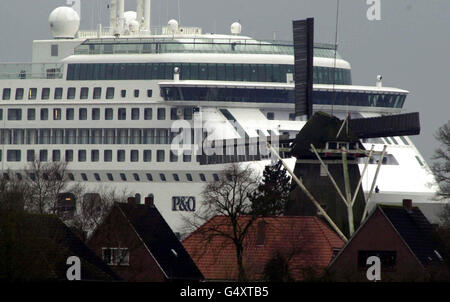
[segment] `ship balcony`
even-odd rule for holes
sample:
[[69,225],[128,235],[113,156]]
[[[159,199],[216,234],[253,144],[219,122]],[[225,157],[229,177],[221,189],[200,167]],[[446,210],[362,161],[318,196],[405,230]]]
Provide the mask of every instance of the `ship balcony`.
[[64,69],[63,64],[27,63],[0,63],[0,79],[63,79]]

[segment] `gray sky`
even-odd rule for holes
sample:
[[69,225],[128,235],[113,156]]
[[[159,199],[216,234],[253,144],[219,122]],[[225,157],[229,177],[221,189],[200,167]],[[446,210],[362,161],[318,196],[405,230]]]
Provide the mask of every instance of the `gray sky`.
[[[381,21],[368,21],[366,17],[368,6],[365,0],[341,0],[338,44],[341,55],[352,64],[352,78],[354,84],[375,84],[376,74],[383,74],[383,85],[405,89],[411,92],[405,106],[407,112],[420,111],[422,131],[419,136],[411,137],[429,163],[437,143],[433,136],[438,128],[449,120],[450,109],[448,91],[450,84],[450,0],[381,0]],[[181,17],[181,24],[187,26],[200,26],[206,32],[228,33],[231,22],[238,20],[243,24],[243,34],[262,39],[272,39],[275,35],[278,40],[292,40],[292,20],[315,17],[315,42],[334,42],[336,0],[179,0],[181,8],[179,15],[177,0],[152,0],[152,26],[166,24],[168,19]],[[51,38],[48,22],[48,14],[57,6],[65,5],[66,0],[0,0],[0,61],[31,61],[31,43],[33,39]],[[81,29],[92,29],[98,23],[108,26],[107,0],[81,0],[82,7],[81,18]],[[125,10],[135,10],[136,0],[125,0]]]

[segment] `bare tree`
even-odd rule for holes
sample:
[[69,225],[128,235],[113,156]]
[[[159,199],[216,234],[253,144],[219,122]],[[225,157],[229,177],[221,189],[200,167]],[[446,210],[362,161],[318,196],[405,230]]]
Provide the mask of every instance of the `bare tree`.
[[253,223],[257,218],[257,213],[253,211],[250,196],[256,189],[260,181],[259,177],[256,174],[249,166],[241,166],[237,164],[232,164],[220,174],[218,180],[209,182],[206,186],[202,193],[203,201],[198,213],[186,220],[189,226],[198,229],[200,226],[213,217],[219,215],[224,217],[224,219],[211,220],[210,223],[204,225],[201,230],[205,244],[213,240],[218,237],[231,241],[235,248],[238,271],[238,279],[244,282],[247,278],[243,259],[244,245],[244,240],[249,230]]
[[438,197],[444,199],[450,199],[450,120],[446,124],[439,128],[436,134],[436,138],[441,145],[435,152],[433,158],[435,161],[433,165],[432,164],[432,169],[439,187],[437,194]]
[[59,195],[67,190],[68,178],[66,170],[67,166],[67,162],[49,162],[44,163],[38,160],[33,160],[25,170],[28,176],[26,180],[28,188],[25,203],[25,207],[28,211],[42,214],[47,213],[56,214]]

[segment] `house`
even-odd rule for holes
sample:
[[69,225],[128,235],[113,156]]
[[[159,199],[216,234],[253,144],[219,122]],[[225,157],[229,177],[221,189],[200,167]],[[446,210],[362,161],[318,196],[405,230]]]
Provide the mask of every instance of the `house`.
[[7,213],[3,212],[0,216],[0,255],[2,255],[0,262],[0,280],[17,281],[67,281],[67,271],[72,266],[67,264],[68,257],[77,256],[80,262],[81,281],[117,281],[121,279],[89,248],[55,215],[29,214],[22,210]]
[[378,256],[381,262],[381,281],[416,281],[428,279],[430,273],[443,264],[443,257],[441,248],[434,236],[434,228],[425,217],[418,207],[412,207],[412,200],[403,200],[403,206],[378,205],[371,214],[350,239],[332,262],[329,269],[334,278],[341,281],[367,281],[366,273],[368,268],[366,261],[369,256]]
[[[248,280],[302,280],[308,278],[308,274],[319,273],[330,263],[334,253],[345,244],[342,239],[333,231],[319,217],[295,216],[279,216],[275,217],[260,217],[253,222],[244,240],[243,262]],[[238,279],[238,270],[235,247],[231,239],[225,235],[231,234],[232,227],[228,216],[215,216],[183,240],[183,244],[207,280],[220,281],[233,281]],[[278,264],[278,269],[284,270],[285,276],[272,276],[269,270]],[[242,227],[252,217],[248,216],[240,216],[239,223]],[[211,236],[211,230],[225,234],[224,236]]]
[[153,198],[147,197],[144,204],[137,204],[135,198],[129,198],[127,203],[115,203],[102,224],[97,228],[88,241],[88,245],[121,277],[127,281],[139,281],[160,282],[172,280],[202,280],[203,276],[183,246],[154,205]]

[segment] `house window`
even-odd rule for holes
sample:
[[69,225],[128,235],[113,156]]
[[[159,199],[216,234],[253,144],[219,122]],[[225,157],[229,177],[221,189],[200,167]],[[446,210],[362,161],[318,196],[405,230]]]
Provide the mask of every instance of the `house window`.
[[396,251],[369,251],[359,250],[358,253],[358,268],[362,269],[366,269],[368,267],[367,260],[369,257],[374,256],[379,257],[381,264],[382,268],[387,269],[392,269],[395,267],[396,263]]
[[129,265],[130,257],[128,248],[102,248],[102,256],[105,263],[109,265],[116,266],[120,265],[123,266],[127,266]]

